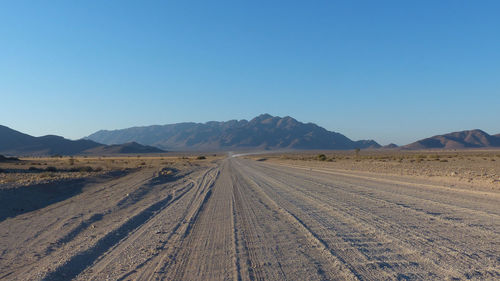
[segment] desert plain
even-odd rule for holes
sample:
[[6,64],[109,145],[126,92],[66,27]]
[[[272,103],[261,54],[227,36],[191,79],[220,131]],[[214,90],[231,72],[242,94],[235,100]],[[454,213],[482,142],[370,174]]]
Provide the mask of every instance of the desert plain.
[[500,280],[500,150],[418,151],[386,150],[362,151],[333,151],[281,152],[237,155],[230,153],[180,155],[24,158],[0,162],[0,280],[457,280]]

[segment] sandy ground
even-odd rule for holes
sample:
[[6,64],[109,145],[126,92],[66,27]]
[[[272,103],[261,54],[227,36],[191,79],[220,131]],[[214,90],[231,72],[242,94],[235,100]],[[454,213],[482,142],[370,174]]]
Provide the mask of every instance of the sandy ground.
[[339,162],[307,161],[280,158],[258,161],[239,157],[202,161],[196,165],[177,164],[175,171],[171,166],[151,163],[142,168],[81,183],[80,191],[40,208],[0,219],[0,279],[7,280],[319,280],[500,280],[500,193],[495,189],[472,186],[467,187],[443,185],[431,178],[402,175],[327,165]]
[[[120,171],[125,172],[136,169],[157,167],[160,165],[166,166],[191,165],[199,162],[194,155],[189,157],[183,156],[155,157],[145,156],[125,156],[115,157],[111,156],[91,157],[83,157],[60,157],[38,158],[23,158],[19,161],[0,162],[0,189],[28,186],[38,184],[44,184],[58,182],[62,182],[71,180],[93,178],[105,175],[109,173]],[[209,157],[213,160],[217,157]]]
[[[362,151],[357,154],[353,151],[293,153],[260,155],[255,155],[248,157],[255,160],[279,163],[286,165],[293,165],[348,171],[381,177],[385,175],[390,178],[403,178],[407,180],[433,182],[440,185],[478,190],[495,191],[500,191],[500,150],[470,150],[454,151],[446,150],[438,151],[434,150],[422,151],[375,150],[371,151]],[[323,161],[318,160],[320,155],[324,155]]]

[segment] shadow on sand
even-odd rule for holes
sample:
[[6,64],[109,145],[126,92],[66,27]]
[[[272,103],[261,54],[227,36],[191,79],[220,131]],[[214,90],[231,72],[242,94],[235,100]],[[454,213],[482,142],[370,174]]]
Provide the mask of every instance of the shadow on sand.
[[0,222],[10,217],[14,217],[24,213],[34,211],[64,200],[81,193],[83,187],[88,181],[84,179],[73,179],[73,180],[53,182],[54,183],[41,184],[5,189],[0,189]]
[[116,171],[97,178],[84,178],[65,180],[61,180],[49,183],[32,185],[12,188],[6,188],[4,187],[0,189],[0,222],[1,222],[10,217],[14,217],[28,212],[32,212],[58,202],[63,201],[76,195],[82,192],[83,187],[87,185],[120,176],[126,173],[122,171]]

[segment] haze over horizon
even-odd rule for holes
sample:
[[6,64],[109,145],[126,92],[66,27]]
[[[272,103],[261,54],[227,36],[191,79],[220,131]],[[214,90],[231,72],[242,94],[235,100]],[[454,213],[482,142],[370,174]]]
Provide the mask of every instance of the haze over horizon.
[[129,1],[41,2],[43,1],[5,3],[0,11],[0,62],[1,124],[35,136],[54,134],[73,139],[79,139],[101,129],[113,130],[136,126],[159,125],[183,122],[199,122],[250,119],[263,113],[279,116],[290,116],[302,122],[312,122],[329,130],[341,133],[354,140],[373,139],[382,144],[393,142],[401,145],[434,135],[470,129],[480,129],[492,134],[500,134],[500,91],[500,35],[499,3],[495,0],[476,3],[464,1],[421,1],[414,3],[396,1],[343,3],[318,2],[314,4],[296,1],[239,3],[225,2],[136,3]]

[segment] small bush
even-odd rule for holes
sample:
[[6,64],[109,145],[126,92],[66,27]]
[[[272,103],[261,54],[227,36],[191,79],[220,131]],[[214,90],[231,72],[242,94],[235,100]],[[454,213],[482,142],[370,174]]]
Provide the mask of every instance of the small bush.
[[86,167],[81,167],[80,170],[82,172],[92,172],[95,170],[90,166],[84,166]]
[[199,156],[195,159],[199,160],[203,160],[207,158],[206,157],[202,155],[200,156]]
[[45,170],[49,172],[57,172],[57,168],[53,166],[48,166]]
[[356,148],[355,151],[356,158],[358,158],[359,157],[360,149],[361,148]]
[[319,154],[317,157],[318,160],[321,161],[325,161],[327,158],[325,154]]
[[32,166],[31,166],[27,169],[30,171],[39,171],[40,169],[36,167]]
[[441,159],[440,162],[448,162],[448,160],[446,159]]

